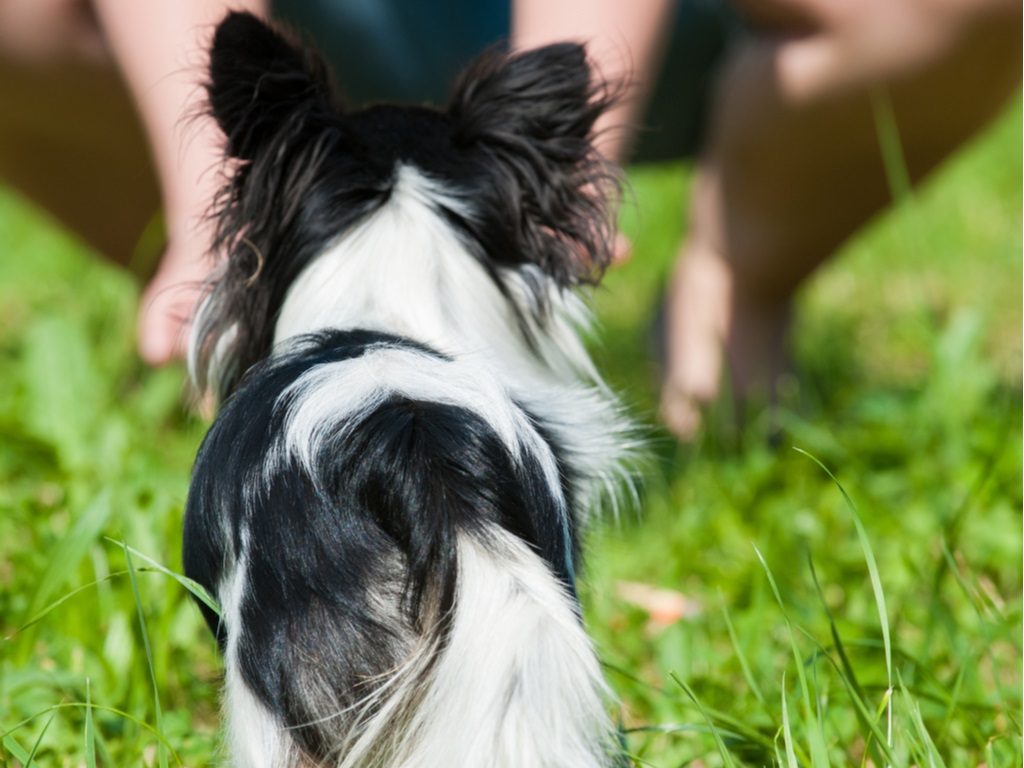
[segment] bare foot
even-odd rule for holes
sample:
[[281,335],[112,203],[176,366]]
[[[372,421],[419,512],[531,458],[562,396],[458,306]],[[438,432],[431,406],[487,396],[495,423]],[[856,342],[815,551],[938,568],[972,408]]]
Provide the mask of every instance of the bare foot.
[[666,367],[661,396],[661,415],[670,431],[683,441],[692,441],[702,426],[702,411],[720,396],[724,379],[728,375],[728,388],[739,405],[751,399],[763,402],[773,401],[777,379],[786,371],[785,339],[791,317],[789,296],[768,300],[741,285],[732,266],[711,249],[690,242],[683,248],[669,287],[666,311]]
[[187,345],[188,327],[196,304],[202,295],[204,282],[210,272],[211,264],[205,256],[197,257],[191,253],[183,255],[172,249],[164,257],[156,274],[144,290],[140,303],[138,323],[138,350],[143,360],[150,365],[162,365],[184,357]]
[[688,441],[694,438],[701,424],[701,408],[715,399],[719,393],[723,364],[723,347],[727,338],[732,298],[732,280],[727,265],[712,251],[685,247],[676,265],[668,291],[665,318],[665,373],[662,385],[660,409],[661,415],[669,429],[681,440]]

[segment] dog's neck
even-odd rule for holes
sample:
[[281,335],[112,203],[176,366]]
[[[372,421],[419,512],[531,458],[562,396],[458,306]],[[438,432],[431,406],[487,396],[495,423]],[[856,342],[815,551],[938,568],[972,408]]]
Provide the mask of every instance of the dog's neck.
[[[396,170],[397,179],[388,202],[313,260],[289,289],[275,328],[275,347],[293,336],[330,328],[367,328],[409,337],[449,354],[477,356],[516,379],[568,381],[594,377],[593,368],[576,332],[587,323],[587,312],[577,297],[561,292],[538,271],[530,276],[522,269],[505,269],[498,277],[505,291],[470,252],[444,211],[468,218],[473,216],[471,201],[462,200],[413,167],[404,164]],[[533,306],[535,293],[526,287],[529,278],[550,283],[545,311]]]

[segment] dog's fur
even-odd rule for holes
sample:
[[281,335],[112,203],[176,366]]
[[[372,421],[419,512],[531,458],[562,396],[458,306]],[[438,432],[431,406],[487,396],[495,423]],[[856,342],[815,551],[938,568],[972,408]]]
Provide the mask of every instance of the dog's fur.
[[229,749],[236,766],[248,768],[315,766],[598,768],[620,760],[597,659],[580,621],[575,585],[584,519],[623,479],[631,429],[578,339],[588,313],[572,288],[596,281],[609,258],[611,174],[591,144],[593,124],[609,103],[608,90],[592,76],[582,47],[565,43],[517,54],[488,51],[463,74],[446,109],[379,106],[349,113],[336,102],[322,62],[252,16],[233,12],[217,29],[211,53],[209,105],[226,138],[230,177],[219,202],[217,248],[227,256],[195,319],[189,359],[197,387],[224,403],[197,459],[185,520],[185,572],[220,598],[222,614],[205,613],[225,655]]

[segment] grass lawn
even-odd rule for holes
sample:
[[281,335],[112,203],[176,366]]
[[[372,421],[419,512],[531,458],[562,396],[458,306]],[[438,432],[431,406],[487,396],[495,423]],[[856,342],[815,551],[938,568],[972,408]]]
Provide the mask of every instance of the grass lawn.
[[[799,296],[793,345],[795,372],[773,426],[756,415],[739,435],[727,407],[711,414],[712,427],[694,446],[679,446],[652,427],[652,459],[639,510],[593,529],[582,590],[587,618],[621,706],[627,746],[642,766],[1021,765],[1021,325],[1021,107],[1018,101],[992,129],[913,197],[858,236]],[[180,570],[180,527],[191,462],[205,425],[181,410],[182,369],[146,370],[133,355],[133,321],[138,288],[127,275],[100,262],[9,194],[0,192],[0,745],[0,766],[207,766],[218,749],[219,658],[188,594],[170,572]],[[654,424],[656,378],[649,337],[653,310],[682,228],[688,173],[674,165],[631,173],[636,204],[624,212],[624,228],[635,240],[634,260],[610,275],[596,302],[604,328],[594,354],[642,419]],[[637,605],[636,584],[664,589],[665,611]]]

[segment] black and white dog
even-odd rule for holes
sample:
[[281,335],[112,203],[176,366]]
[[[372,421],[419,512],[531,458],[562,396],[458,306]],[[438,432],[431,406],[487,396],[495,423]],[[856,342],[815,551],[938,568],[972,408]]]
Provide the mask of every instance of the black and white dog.
[[597,658],[581,624],[574,585],[585,518],[624,480],[623,459],[631,450],[630,424],[593,367],[578,336],[589,315],[572,288],[596,281],[609,258],[611,226],[607,200],[616,179],[594,150],[591,129],[609,101],[608,89],[593,77],[580,45],[561,44],[516,54],[487,52],[462,75],[447,108],[377,106],[351,113],[336,103],[322,62],[251,15],[233,13],[217,27],[211,53],[209,107],[225,134],[230,175],[218,209],[218,247],[227,257],[195,319],[189,359],[195,383],[223,405],[198,455],[184,525],[185,572],[220,598],[222,616],[205,611],[225,656],[229,750],[238,767],[575,768],[610,766],[621,760]]

